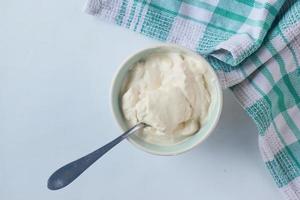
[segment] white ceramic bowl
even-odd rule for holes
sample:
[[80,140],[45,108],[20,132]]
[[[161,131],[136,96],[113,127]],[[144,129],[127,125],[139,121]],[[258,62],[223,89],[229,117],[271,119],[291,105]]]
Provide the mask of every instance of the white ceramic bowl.
[[198,60],[206,65],[212,73],[213,77],[212,84],[212,88],[209,90],[216,96],[212,100],[206,122],[202,126],[195,134],[191,136],[179,143],[172,145],[162,145],[152,144],[148,143],[136,134],[131,135],[128,139],[133,145],[147,152],[158,155],[175,155],[186,151],[191,149],[206,139],[210,135],[217,124],[221,113],[223,100],[222,92],[221,87],[215,72],[210,65],[204,58],[190,50],[180,47],[176,45],[163,45],[148,48],[141,50],[127,58],[124,62],[119,68],[113,81],[111,91],[111,103],[113,114],[118,124],[124,132],[126,130],[129,128],[123,115],[121,107],[121,91],[124,80],[127,75],[129,70],[133,67],[135,63],[152,53],[169,52],[180,52],[192,56]]

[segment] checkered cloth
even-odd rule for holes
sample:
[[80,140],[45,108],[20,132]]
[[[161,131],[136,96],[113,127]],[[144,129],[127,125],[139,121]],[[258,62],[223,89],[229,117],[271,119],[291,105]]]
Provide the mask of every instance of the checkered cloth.
[[300,66],[300,2],[289,0],[231,0],[105,0],[89,0],[86,7],[86,13],[99,16],[103,19],[159,40],[178,44],[194,50],[204,56],[214,68],[224,88],[230,87],[241,104],[257,125],[259,134],[259,145],[263,159],[267,167],[280,190],[288,200],[300,200]]

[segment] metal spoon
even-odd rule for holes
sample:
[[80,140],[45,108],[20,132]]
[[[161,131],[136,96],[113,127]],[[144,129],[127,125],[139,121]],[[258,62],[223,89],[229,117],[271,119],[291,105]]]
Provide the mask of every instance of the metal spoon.
[[118,137],[112,141],[102,147],[87,155],[64,166],[60,168],[52,174],[48,180],[48,184],[47,185],[50,190],[57,190],[62,188],[68,185],[72,182],[78,177],[89,167],[96,161],[112,148],[130,135],[143,128],[147,126],[147,124],[143,123],[139,123],[134,126]]

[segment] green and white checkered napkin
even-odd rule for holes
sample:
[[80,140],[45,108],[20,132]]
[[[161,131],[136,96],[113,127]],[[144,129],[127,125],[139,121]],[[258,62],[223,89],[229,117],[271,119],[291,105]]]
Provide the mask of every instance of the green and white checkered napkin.
[[300,66],[300,1],[284,0],[184,0],[89,0],[86,7],[86,13],[99,16],[105,20],[125,27],[153,38],[172,43],[176,43],[191,49],[205,56],[215,69],[224,88],[230,87],[241,104],[257,125],[259,133],[259,144],[262,156],[265,163],[280,190],[288,200],[300,200],[300,194]]

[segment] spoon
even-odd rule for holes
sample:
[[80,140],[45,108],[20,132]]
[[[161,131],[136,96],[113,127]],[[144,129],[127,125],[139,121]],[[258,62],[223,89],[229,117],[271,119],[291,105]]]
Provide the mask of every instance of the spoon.
[[107,144],[89,154],[62,167],[57,170],[49,177],[47,186],[51,190],[57,190],[62,188],[68,185],[72,182],[78,177],[89,167],[96,161],[116,145],[129,136],[139,130],[149,125],[146,124],[141,122],[137,124],[118,137]]

